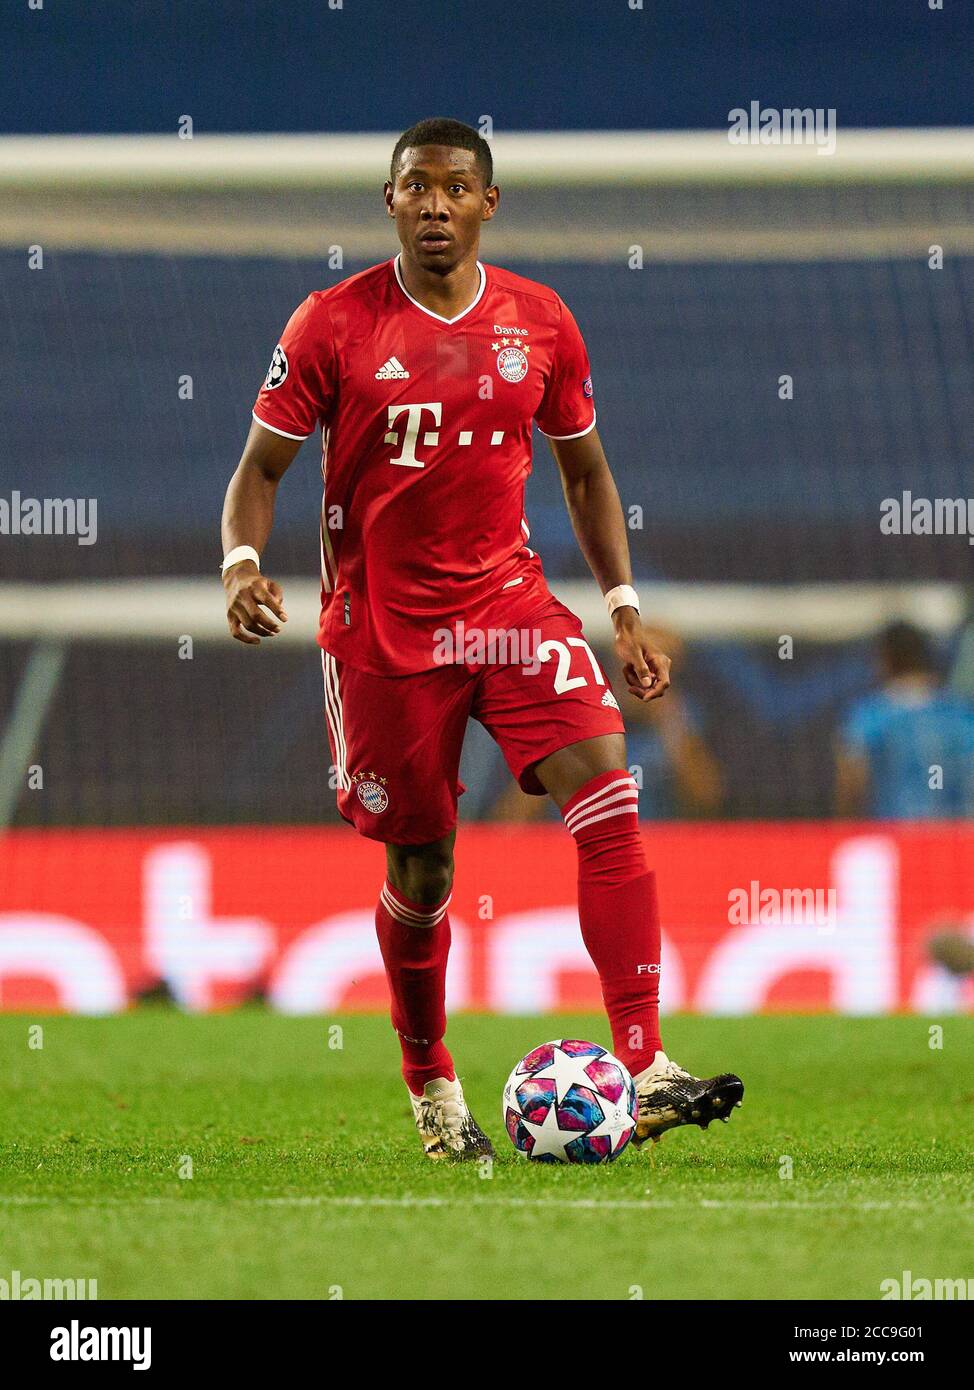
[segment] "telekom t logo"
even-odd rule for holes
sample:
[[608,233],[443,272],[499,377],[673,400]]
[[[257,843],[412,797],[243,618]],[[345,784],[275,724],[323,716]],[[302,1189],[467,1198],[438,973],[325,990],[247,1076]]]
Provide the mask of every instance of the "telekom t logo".
[[[408,467],[423,468],[426,462],[416,457],[415,449],[423,424],[423,412],[428,411],[432,416],[432,423],[439,428],[442,415],[442,402],[416,404],[393,404],[388,406],[388,431],[384,438],[386,443],[395,445],[400,442],[396,422],[401,414],[407,415],[399,456],[390,459],[390,463]],[[423,432],[422,444],[427,447],[436,447],[439,441],[438,429]]]

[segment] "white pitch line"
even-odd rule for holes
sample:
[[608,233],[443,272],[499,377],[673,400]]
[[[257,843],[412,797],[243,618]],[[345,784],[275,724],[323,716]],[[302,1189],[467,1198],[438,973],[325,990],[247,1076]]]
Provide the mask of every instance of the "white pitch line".
[[499,1207],[517,1209],[620,1211],[701,1210],[767,1212],[823,1212],[948,1211],[953,1216],[974,1216],[974,1208],[943,1207],[915,1200],[864,1201],[860,1202],[826,1201],[813,1202],[746,1199],[617,1199],[540,1197],[536,1198],[498,1197],[430,1197],[407,1195],[397,1197],[324,1195],[265,1197],[120,1197],[38,1196],[17,1194],[0,1197],[0,1206],[52,1206],[125,1207],[135,1205],[170,1205],[179,1203],[189,1208],[198,1205],[277,1207],[285,1208],[340,1207],[352,1209],[445,1209],[478,1207],[489,1210]]

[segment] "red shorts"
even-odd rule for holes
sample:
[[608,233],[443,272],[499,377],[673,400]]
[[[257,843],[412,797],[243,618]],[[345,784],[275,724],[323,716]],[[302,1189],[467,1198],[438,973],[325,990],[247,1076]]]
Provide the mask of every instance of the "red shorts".
[[457,778],[467,717],[476,718],[494,738],[522,789],[533,794],[545,793],[533,770],[537,763],[565,746],[593,737],[624,732],[618,705],[599,663],[583,637],[580,621],[555,599],[526,623],[532,639],[529,651],[509,661],[512,647],[486,654],[464,633],[463,660],[402,676],[381,676],[361,671],[324,652],[325,712],[337,786],[339,813],[366,837],[398,845],[430,843],[447,835],[456,826],[458,797],[464,788]]

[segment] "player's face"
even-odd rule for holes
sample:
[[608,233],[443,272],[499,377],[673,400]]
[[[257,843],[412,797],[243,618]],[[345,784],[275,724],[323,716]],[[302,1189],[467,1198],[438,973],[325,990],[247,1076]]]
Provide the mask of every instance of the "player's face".
[[403,150],[395,183],[385,185],[386,208],[396,222],[397,232],[404,251],[424,269],[444,274],[478,250],[481,223],[493,217],[499,198],[499,191],[495,184],[485,190],[474,153],[463,149],[440,146],[422,146]]

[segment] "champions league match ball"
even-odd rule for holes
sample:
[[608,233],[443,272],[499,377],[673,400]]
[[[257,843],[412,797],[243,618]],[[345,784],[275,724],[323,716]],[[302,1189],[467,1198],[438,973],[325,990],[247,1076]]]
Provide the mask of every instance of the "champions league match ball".
[[614,1161],[625,1149],[636,1129],[637,1098],[634,1080],[623,1064],[603,1047],[583,1040],[567,1039],[545,1043],[531,1051],[515,1066],[504,1088],[502,1110],[507,1133],[518,1152],[538,1162],[595,1164]]

